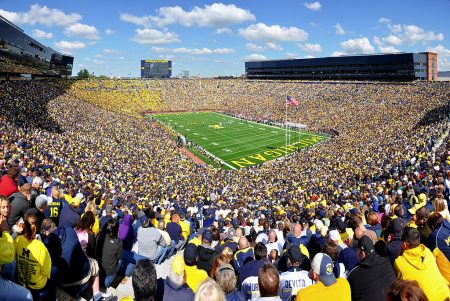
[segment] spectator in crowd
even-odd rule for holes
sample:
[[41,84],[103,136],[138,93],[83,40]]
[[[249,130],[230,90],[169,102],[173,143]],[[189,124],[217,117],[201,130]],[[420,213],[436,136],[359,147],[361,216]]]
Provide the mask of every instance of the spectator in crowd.
[[11,209],[10,216],[8,220],[8,223],[10,227],[16,224],[19,219],[24,217],[26,212],[32,207],[30,203],[31,197],[31,189],[32,189],[30,184],[24,184],[20,189],[20,191],[15,193],[10,196],[11,204]]
[[382,301],[386,300],[387,293],[391,284],[396,280],[392,266],[387,258],[381,257],[375,253],[373,242],[370,238],[364,235],[358,241],[358,254],[361,262],[352,270],[350,272],[347,278],[350,285],[352,298],[353,301],[364,300],[375,301]]
[[[3,264],[9,264],[13,263],[15,251],[14,242],[9,232],[9,226],[7,222],[7,215],[6,211],[9,210],[9,202],[7,198],[1,195],[0,200],[0,234],[1,232],[0,241],[0,271]],[[25,300],[29,301],[33,300],[31,293],[25,288],[11,281],[12,280],[4,279],[0,274],[0,298],[3,300]]]
[[298,293],[298,291],[315,283],[309,278],[309,271],[302,270],[301,266],[304,261],[309,260],[306,256],[302,254],[299,247],[293,245],[287,250],[288,256],[288,262],[289,270],[285,272],[281,273],[280,278],[281,292],[281,296],[283,301],[288,301],[293,299]]
[[[418,229],[406,227],[403,234],[404,249],[403,254],[396,259],[394,267],[397,278],[401,280],[416,280],[419,284],[430,301],[431,300],[444,300],[449,297],[449,290],[448,283],[443,276],[442,276],[436,263],[436,259],[430,250],[422,244],[420,242],[420,234]],[[433,282],[429,280],[433,278]]]
[[267,263],[259,270],[258,277],[258,284],[260,295],[260,297],[256,299],[261,301],[266,300],[277,301],[277,300],[281,301],[281,298],[279,297],[280,281],[279,274],[276,268],[271,264]]
[[197,248],[194,244],[188,243],[184,251],[185,270],[186,276],[186,282],[193,291],[195,293],[197,289],[201,282],[202,282],[208,278],[208,274],[203,270],[197,267],[198,253]]
[[337,300],[344,300],[351,301],[351,291],[350,286],[347,280],[343,278],[338,278],[336,279],[333,273],[333,263],[331,258],[327,255],[322,253],[317,253],[314,257],[311,264],[312,268],[310,272],[311,276],[315,284],[300,290],[297,295],[296,299],[297,301],[330,299]]
[[138,250],[138,254],[146,257],[156,264],[160,264],[164,259],[167,251],[167,247],[166,242],[164,238],[157,229],[152,226],[150,226],[150,222],[147,216],[144,215],[141,219],[141,226],[138,230],[137,235]]
[[44,214],[47,207],[48,201],[48,199],[46,195],[40,194],[35,200],[35,207],[28,210],[25,215],[29,213],[35,214],[38,219],[39,228],[42,224],[42,222],[45,218],[45,214]]
[[386,248],[386,252],[392,264],[395,262],[396,258],[401,255],[403,243],[402,238],[403,232],[406,225],[405,221],[401,218],[397,218],[392,221],[393,234],[388,238],[388,242]]
[[80,205],[81,201],[81,199],[74,197],[68,205],[64,206],[61,212],[59,219],[59,226],[68,226],[73,227],[79,221],[80,217],[76,211]]
[[[75,230],[68,226],[56,226],[52,219],[44,219],[42,226],[42,233],[46,247],[49,250],[52,261],[52,276],[58,284],[70,293],[78,296],[91,282],[94,300],[97,301],[104,299],[108,299],[111,295],[100,292],[100,283],[99,266],[97,260],[85,254],[92,252],[86,245],[86,252],[82,246]],[[83,219],[83,224],[87,223],[87,219]]]
[[436,258],[436,262],[441,273],[449,284],[450,282],[450,246],[449,242],[450,232],[450,222],[443,218],[441,214],[435,212],[432,216],[432,220],[436,220],[433,223],[433,231],[430,235],[429,240],[430,249],[433,253]]
[[9,168],[7,173],[3,175],[0,179],[0,195],[2,195],[8,197],[12,195],[14,193],[18,192],[18,179],[20,171],[20,169],[16,167],[12,167],[10,168]]
[[83,215],[74,228],[76,233],[82,249],[86,256],[90,258],[95,258],[96,243],[96,239],[95,235],[92,230],[93,226],[95,222],[95,218],[92,212],[88,211]]
[[147,260],[142,260],[137,263],[135,268],[132,274],[132,283],[134,294],[134,301],[154,301],[156,293],[157,287],[157,277],[155,268],[153,264],[150,260],[146,259]]
[[166,243],[167,248],[166,257],[167,258],[171,257],[173,255],[175,251],[175,241],[172,241],[169,234],[165,230],[165,221],[162,219],[158,221],[158,229],[157,227],[158,232],[162,235]]
[[53,186],[51,190],[51,194],[49,199],[48,200],[48,205],[45,211],[45,217],[47,218],[51,218],[56,225],[59,225],[59,216],[61,213],[63,206],[64,198],[64,194],[62,189],[61,189],[57,186]]
[[[253,260],[254,259],[254,255],[253,248],[250,247],[248,240],[246,237],[242,237],[239,239],[238,246],[238,251],[234,254],[234,258],[233,263],[236,270],[238,274],[240,274],[240,270],[245,266],[245,264]],[[267,256],[267,248],[266,250],[266,258]]]
[[247,300],[254,296],[258,296],[259,292],[257,288],[257,280],[259,269],[263,267],[267,262],[267,247],[262,243],[257,243],[254,248],[254,259],[245,264],[239,273],[238,282],[238,287],[244,294]]
[[108,204],[109,205],[105,205],[104,211],[104,215],[100,218],[99,225],[101,230],[103,230],[106,225],[110,219],[111,220],[113,217],[113,209],[112,205]]
[[50,254],[45,246],[37,237],[40,231],[37,217],[32,213],[25,216],[24,224],[23,235],[19,235],[14,241],[17,264],[17,277],[20,284],[30,290],[33,296],[33,299],[40,300],[55,300],[55,288],[49,279],[50,279],[51,266],[52,264]]
[[[116,219],[111,218],[106,225],[103,232],[98,236],[97,242],[97,256],[99,260],[100,265],[105,274],[105,278],[104,283],[105,287],[109,287],[115,278],[122,266],[122,261],[121,261],[123,249],[122,241],[118,240],[118,231],[119,225]],[[127,274],[131,274],[129,271]]]
[[133,219],[131,215],[129,214],[125,214],[123,218],[121,223],[119,225],[119,239],[122,241],[124,250],[126,250],[131,251],[134,240],[133,233],[132,225]]
[[198,248],[198,260],[197,264],[198,268],[205,270],[208,274],[210,274],[212,266],[213,263],[215,259],[219,254],[215,249],[211,246],[213,241],[213,234],[211,230],[207,229],[208,230],[205,230],[202,236],[202,243]]
[[427,297],[422,289],[419,285],[417,281],[413,280],[397,280],[392,284],[388,293],[386,301],[431,301]]
[[182,234],[182,228],[180,225],[180,218],[178,214],[173,214],[171,221],[166,224],[166,230],[169,234],[171,238],[171,240],[174,240],[176,245],[175,246],[176,251],[181,250],[186,242]]
[[211,280],[211,278],[208,278],[200,284],[197,291],[195,295],[194,301],[226,301],[226,298],[221,288],[215,281]]
[[216,281],[222,289],[225,295],[227,301],[242,301],[246,300],[244,296],[241,292],[236,289],[237,280],[234,269],[231,264],[226,263],[221,265],[217,268],[215,274],[215,279]]
[[171,265],[171,269],[168,276],[164,282],[164,292],[163,301],[179,300],[183,300],[190,301],[194,299],[194,294],[191,288],[186,284],[185,279],[185,265],[184,260],[181,256],[177,254],[174,258]]

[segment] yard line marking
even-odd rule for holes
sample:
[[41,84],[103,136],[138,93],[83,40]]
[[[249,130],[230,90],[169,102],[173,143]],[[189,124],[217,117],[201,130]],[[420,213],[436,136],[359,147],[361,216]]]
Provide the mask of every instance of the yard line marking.
[[194,132],[193,135],[194,135],[198,136],[199,134]]
[[215,142],[214,142],[210,144],[217,146],[219,145],[219,144]]

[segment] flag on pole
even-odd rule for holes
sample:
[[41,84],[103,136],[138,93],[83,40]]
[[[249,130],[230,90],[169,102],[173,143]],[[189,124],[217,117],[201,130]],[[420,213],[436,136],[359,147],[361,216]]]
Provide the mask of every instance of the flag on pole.
[[290,96],[286,96],[286,101],[287,105],[293,106],[297,106],[299,105],[299,101],[294,98]]

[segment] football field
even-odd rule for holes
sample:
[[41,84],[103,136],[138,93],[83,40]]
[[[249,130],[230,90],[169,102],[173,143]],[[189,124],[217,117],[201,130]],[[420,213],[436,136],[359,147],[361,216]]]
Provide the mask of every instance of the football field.
[[313,145],[329,138],[325,135],[301,130],[289,130],[288,143],[286,146],[286,132],[285,128],[248,121],[222,114],[213,112],[198,112],[196,113],[182,113],[152,114],[151,116],[194,143],[198,145],[221,161],[225,168],[236,169],[257,165],[274,159],[279,158],[303,148]]

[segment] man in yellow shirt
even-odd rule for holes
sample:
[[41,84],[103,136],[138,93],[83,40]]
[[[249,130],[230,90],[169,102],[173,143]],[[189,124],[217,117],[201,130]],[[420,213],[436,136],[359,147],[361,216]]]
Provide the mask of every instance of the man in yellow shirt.
[[351,291],[350,286],[347,280],[343,278],[336,279],[333,273],[333,261],[329,256],[323,253],[317,253],[312,261],[311,266],[310,277],[317,283],[310,286],[299,290],[296,299],[297,301],[320,300],[347,301],[351,301]]
[[201,282],[202,282],[208,278],[208,274],[204,270],[198,269],[197,265],[198,253],[197,248],[194,244],[188,243],[184,251],[185,271],[186,282],[193,291],[195,293],[197,289]]

